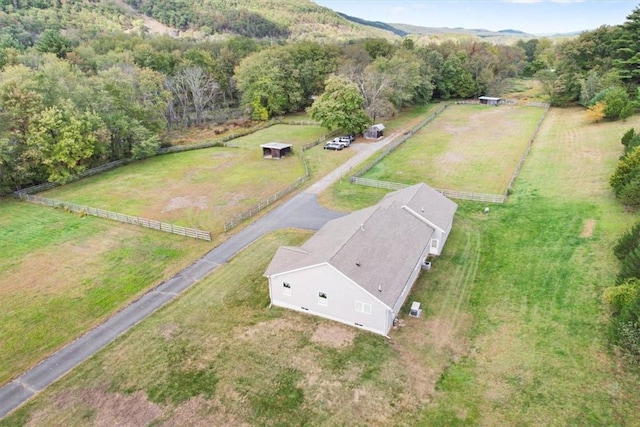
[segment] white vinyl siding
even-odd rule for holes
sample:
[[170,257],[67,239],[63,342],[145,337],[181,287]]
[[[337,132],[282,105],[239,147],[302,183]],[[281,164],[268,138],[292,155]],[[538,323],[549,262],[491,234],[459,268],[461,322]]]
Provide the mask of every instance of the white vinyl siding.
[[372,306],[371,304],[358,301],[356,301],[355,304],[355,311],[361,313],[368,314],[369,316],[372,312]]
[[283,287],[282,289],[283,295],[290,296],[291,296],[291,287],[290,283],[286,282],[283,282]]
[[322,306],[326,306],[328,305],[328,301],[327,294],[324,292],[319,292],[318,295],[318,304]]

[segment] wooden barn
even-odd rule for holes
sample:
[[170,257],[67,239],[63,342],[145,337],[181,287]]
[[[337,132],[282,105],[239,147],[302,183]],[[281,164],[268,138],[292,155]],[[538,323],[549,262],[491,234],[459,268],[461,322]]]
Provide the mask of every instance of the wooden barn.
[[388,194],[378,204],[331,221],[300,247],[280,247],[265,272],[269,282],[269,292],[272,305],[326,318],[382,335],[387,336],[414,283],[423,269],[427,257],[439,255],[450,233],[457,205],[434,189],[423,183]]
[[292,151],[292,145],[283,143],[273,142],[268,143],[260,145],[263,151],[263,157],[267,159],[279,159],[291,153]]
[[480,103],[480,104],[494,106],[498,106],[500,102],[501,98],[497,97],[494,97],[482,96],[478,98]]
[[370,126],[364,133],[364,137],[367,139],[377,139],[383,136],[385,127],[383,124],[377,124]]

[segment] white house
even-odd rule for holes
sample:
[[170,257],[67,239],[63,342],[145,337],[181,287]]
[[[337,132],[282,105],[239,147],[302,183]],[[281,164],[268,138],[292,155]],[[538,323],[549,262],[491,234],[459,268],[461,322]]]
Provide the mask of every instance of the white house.
[[429,255],[439,255],[450,232],[457,205],[426,184],[419,184],[388,194],[376,205],[331,221],[300,247],[280,247],[266,270],[272,305],[283,307],[320,316],[387,336],[397,316],[421,270],[421,266]]

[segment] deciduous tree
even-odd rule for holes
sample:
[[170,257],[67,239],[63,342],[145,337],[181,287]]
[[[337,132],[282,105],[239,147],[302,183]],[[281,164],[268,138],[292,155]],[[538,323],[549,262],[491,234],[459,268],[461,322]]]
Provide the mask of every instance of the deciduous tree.
[[323,127],[332,130],[337,129],[341,129],[348,133],[362,133],[370,123],[369,119],[365,113],[364,108],[364,100],[358,87],[353,83],[344,77],[336,76],[330,76],[327,81],[325,92],[316,99],[313,104],[308,110],[311,117],[321,123]]

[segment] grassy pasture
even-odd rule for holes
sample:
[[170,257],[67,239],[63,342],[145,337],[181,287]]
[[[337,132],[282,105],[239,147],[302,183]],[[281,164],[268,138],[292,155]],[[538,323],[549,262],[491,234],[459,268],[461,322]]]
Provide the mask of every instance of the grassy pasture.
[[[144,160],[45,192],[42,196],[138,216],[211,231],[216,234],[221,232],[225,221],[289,185],[304,175],[304,168],[299,155],[299,147],[312,141],[326,133],[322,128],[315,126],[298,126],[277,125],[232,141],[240,148],[212,148],[165,155]],[[322,151],[322,147],[315,147],[307,152],[312,172],[320,174],[331,169],[348,158],[351,150],[345,150],[337,156]],[[294,145],[294,155],[278,160],[263,160],[260,144],[271,141],[287,142]]]
[[[0,384],[5,382],[102,320],[150,287],[178,271],[212,246],[205,243],[90,217],[83,218],[57,210],[7,199],[0,202]],[[255,137],[242,143],[248,148],[217,148],[157,157],[140,162],[48,192],[44,196],[156,218],[154,206],[164,201],[166,205],[160,219],[207,228],[207,219],[220,223],[227,218],[201,212],[205,200],[225,215],[229,215],[229,206],[236,202],[237,208],[258,200],[259,194],[252,192],[253,197],[242,201],[242,188],[257,187],[270,195],[303,174],[300,159],[294,156],[278,161],[263,161],[258,145],[264,141]],[[298,146],[308,143],[324,132],[318,127],[276,126],[262,131],[265,140],[280,140],[277,135],[291,134],[289,141]],[[307,151],[312,174],[319,174],[332,169],[351,155],[350,150],[329,154],[320,146]],[[232,202],[214,199],[222,188]],[[252,180],[252,187],[243,183],[242,178]],[[154,186],[161,186],[172,198]],[[193,167],[206,162],[206,168]]]
[[[310,234],[292,231],[274,233],[258,241],[176,301],[147,320],[5,420],[0,425],[49,423],[59,425],[116,424],[124,422],[182,425],[188,423],[235,425],[532,425],[637,425],[637,409],[640,405],[638,373],[631,372],[606,346],[605,332],[606,318],[600,298],[601,289],[613,281],[617,268],[610,251],[611,244],[635,219],[615,203],[606,189],[606,180],[620,151],[619,139],[628,126],[640,126],[640,117],[625,123],[587,124],[580,109],[552,110],[508,203],[492,207],[488,215],[482,213],[483,204],[461,203],[454,228],[443,255],[434,262],[432,270],[419,278],[409,300],[422,301],[424,311],[422,319],[405,318],[389,340],[323,320],[276,308],[268,309],[267,285],[261,274],[279,245],[300,245]],[[359,198],[350,194],[340,203],[354,207],[376,201],[383,193],[366,190]]]
[[433,121],[419,131],[410,139],[364,175],[367,178],[411,184],[425,182],[434,187],[462,191],[497,194],[504,192],[536,126],[545,111],[541,108],[513,106],[492,107],[477,105],[451,105]]
[[97,323],[160,280],[184,267],[196,256],[208,248],[202,243],[179,237],[170,238],[157,232],[122,225],[91,217],[81,217],[61,211],[7,199],[0,201],[0,319],[0,385],[40,360],[50,352],[68,342]]

